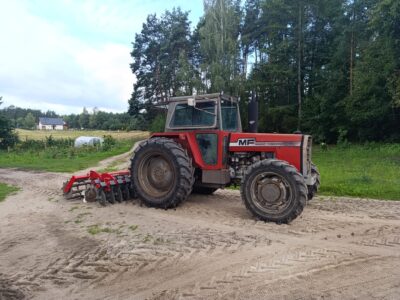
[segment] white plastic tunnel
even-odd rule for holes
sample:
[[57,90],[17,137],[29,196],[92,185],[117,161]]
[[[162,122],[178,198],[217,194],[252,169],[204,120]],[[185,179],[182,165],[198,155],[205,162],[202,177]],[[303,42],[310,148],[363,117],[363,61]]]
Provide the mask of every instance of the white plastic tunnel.
[[85,146],[95,146],[97,145],[101,146],[104,140],[102,139],[104,138],[97,137],[81,136],[75,139],[74,146],[77,148]]

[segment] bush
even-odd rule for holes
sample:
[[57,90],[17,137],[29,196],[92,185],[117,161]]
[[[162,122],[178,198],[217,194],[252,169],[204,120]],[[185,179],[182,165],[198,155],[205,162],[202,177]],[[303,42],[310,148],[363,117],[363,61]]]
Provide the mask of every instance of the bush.
[[66,149],[72,147],[74,144],[74,140],[70,138],[64,139],[55,139],[50,135],[50,136],[45,138],[45,140],[35,140],[27,139],[17,144],[15,148],[17,150],[22,150],[37,151],[42,150],[53,147],[62,148]]
[[164,132],[166,119],[165,115],[161,114],[160,114],[155,117],[155,118],[152,122],[149,129],[151,133],[158,132]]
[[104,142],[103,140],[103,145],[102,149],[105,151],[107,151],[114,147],[116,144],[116,139],[115,139],[110,135],[105,135],[103,136]]
[[0,149],[6,149],[9,147],[13,147],[19,141],[18,136],[17,134],[13,132],[13,127],[11,124],[10,120],[5,117],[1,115],[0,116]]
[[129,130],[147,130],[147,126],[148,124],[144,117],[142,115],[138,115],[133,117],[132,117],[127,128]]

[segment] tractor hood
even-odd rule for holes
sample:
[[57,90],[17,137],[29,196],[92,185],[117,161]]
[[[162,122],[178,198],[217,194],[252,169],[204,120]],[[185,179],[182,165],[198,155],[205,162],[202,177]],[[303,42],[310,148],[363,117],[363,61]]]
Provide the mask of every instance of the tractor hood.
[[[300,147],[303,139],[303,135],[299,134],[286,134],[246,133],[232,133],[230,137],[230,141],[229,145],[230,151],[246,151],[250,150],[249,147],[253,151],[264,151],[266,147]],[[246,150],[242,149],[245,148]]]

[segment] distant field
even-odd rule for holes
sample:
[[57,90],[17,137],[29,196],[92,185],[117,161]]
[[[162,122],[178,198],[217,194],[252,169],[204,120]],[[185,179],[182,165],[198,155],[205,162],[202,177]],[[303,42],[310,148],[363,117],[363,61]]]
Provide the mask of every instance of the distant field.
[[321,176],[321,187],[320,194],[339,196],[347,196],[364,197],[380,199],[400,200],[400,144],[372,144],[370,145],[354,145],[344,148],[333,146],[328,147],[328,151],[323,151],[319,147],[315,147],[313,151],[313,160],[320,170]]
[[91,166],[95,166],[98,162],[104,159],[127,152],[130,150],[135,142],[141,139],[124,139],[118,141],[111,149],[107,150],[93,148],[85,148],[75,149],[72,147],[61,148],[63,147],[51,147],[41,150],[26,150],[6,152],[7,151],[0,151],[0,168],[17,168],[49,171],[58,172],[73,172],[87,168]]
[[[16,168],[40,170],[59,172],[73,172],[96,165],[99,161],[112,156],[121,154],[129,151],[136,141],[144,139],[148,137],[149,133],[142,131],[132,131],[128,132],[122,131],[75,131],[71,130],[65,131],[54,131],[24,130],[18,129],[17,131],[21,141],[22,142],[10,151],[0,151],[0,168]],[[98,147],[76,149],[69,144],[59,144],[55,143],[43,148],[39,141],[45,139],[50,136],[55,140],[62,142],[60,139],[73,139],[79,136],[96,136],[101,137],[105,135],[110,135],[116,140],[114,144],[108,148]]]
[[110,135],[116,139],[120,140],[125,139],[135,139],[146,138],[149,134],[148,132],[140,131],[128,131],[130,132],[122,131],[114,131],[92,130],[70,130],[60,131],[32,130],[16,129],[20,139],[23,140],[30,139],[39,140],[43,140],[47,137],[51,135],[54,139],[67,138],[71,138],[73,139],[80,136],[94,136],[101,137],[105,135]]

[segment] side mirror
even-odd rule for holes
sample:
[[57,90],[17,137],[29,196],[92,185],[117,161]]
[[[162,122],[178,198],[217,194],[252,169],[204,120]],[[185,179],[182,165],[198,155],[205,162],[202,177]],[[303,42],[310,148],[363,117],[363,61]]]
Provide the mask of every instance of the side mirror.
[[190,106],[195,107],[196,105],[196,103],[195,98],[188,98],[188,103],[187,101],[188,106]]

